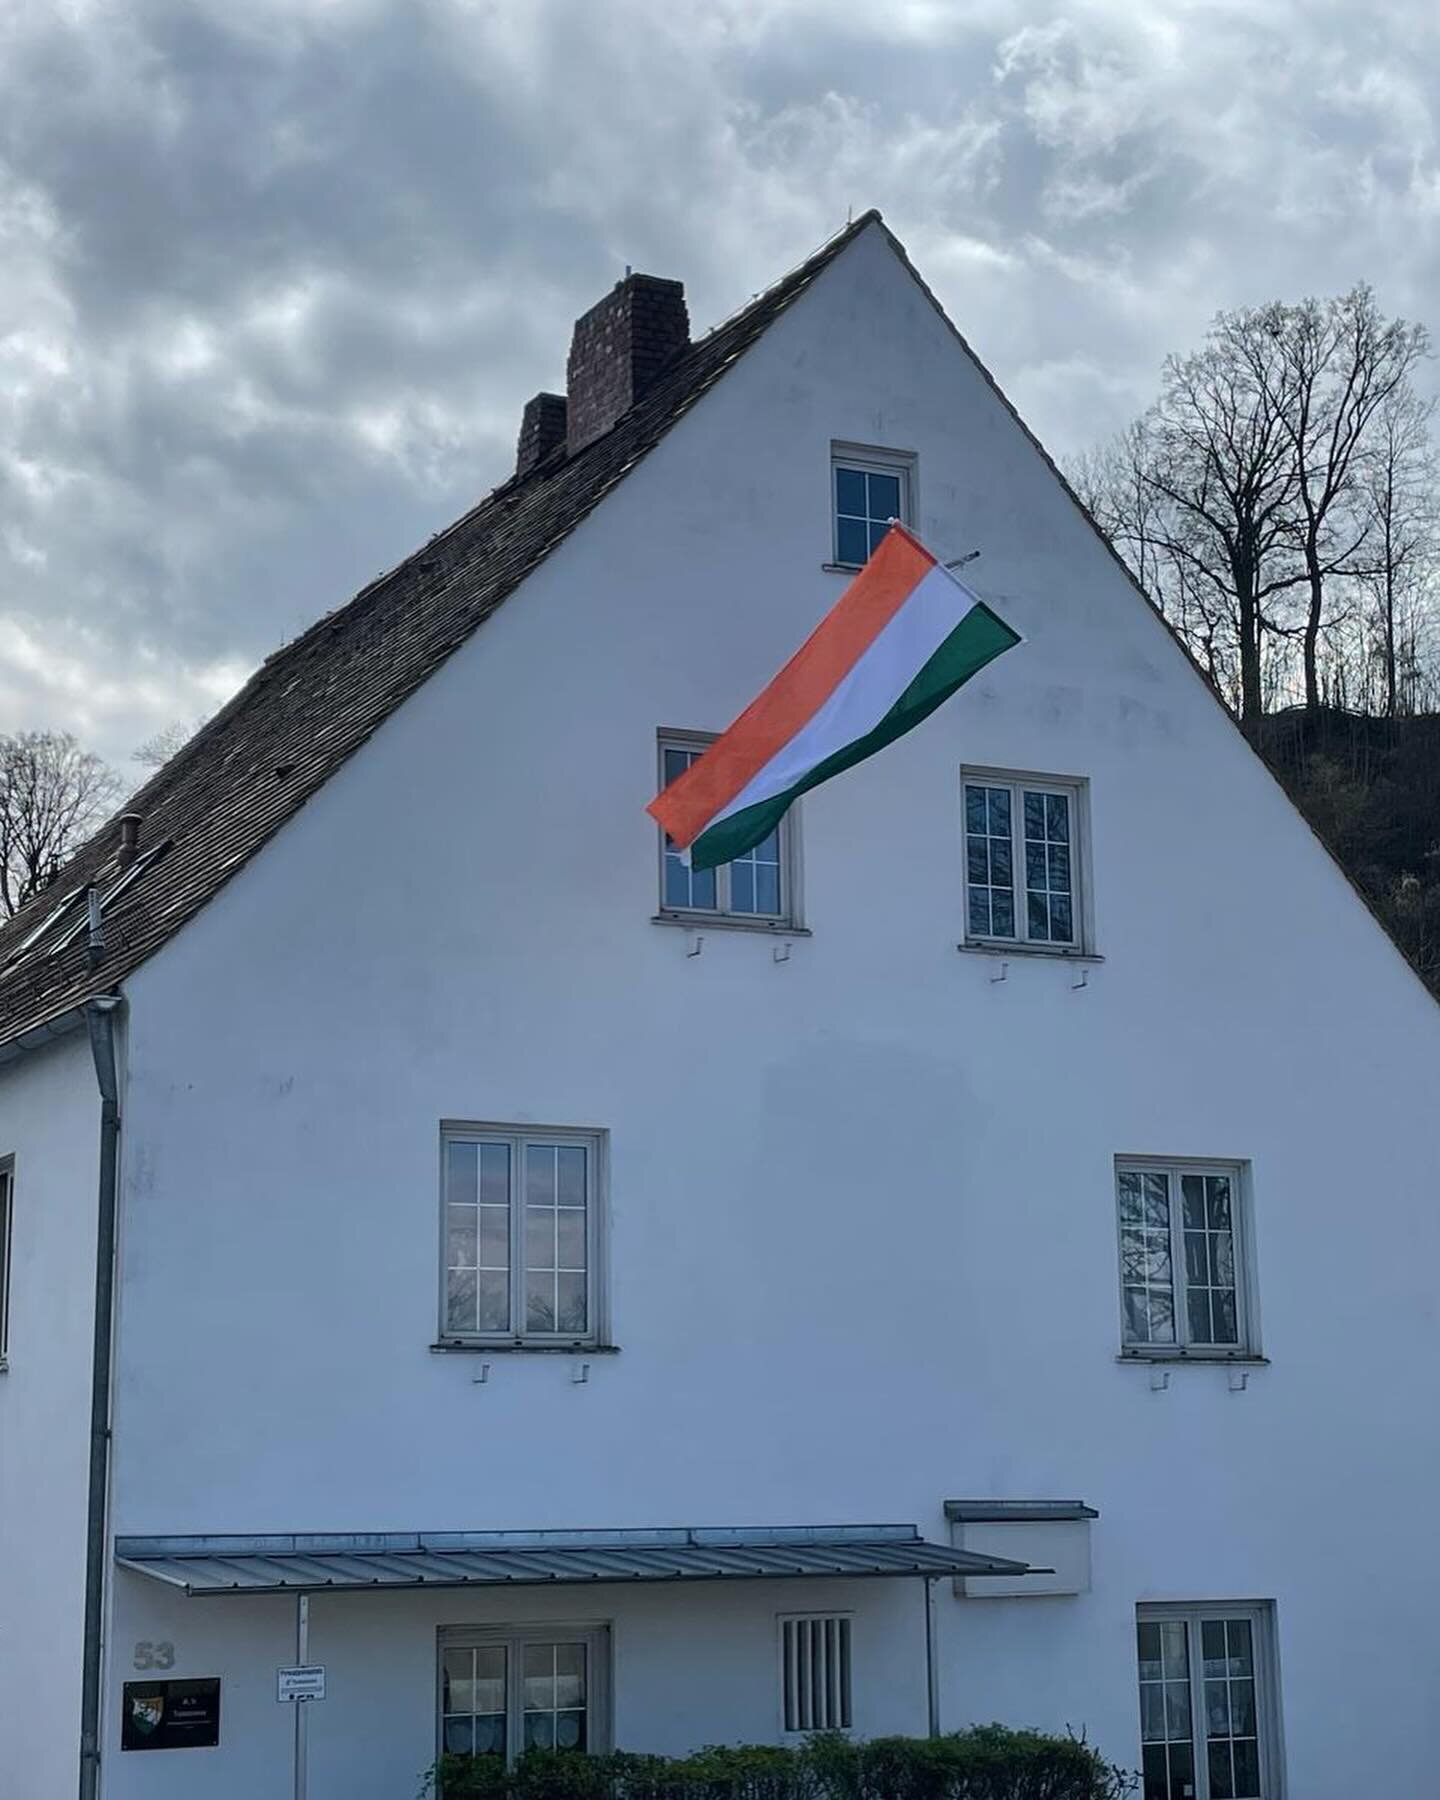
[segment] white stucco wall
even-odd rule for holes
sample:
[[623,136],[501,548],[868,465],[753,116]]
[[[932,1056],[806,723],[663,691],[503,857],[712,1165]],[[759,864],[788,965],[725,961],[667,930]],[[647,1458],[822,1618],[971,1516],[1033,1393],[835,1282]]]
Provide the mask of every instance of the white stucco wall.
[[0,1070],[0,1154],[14,1158],[8,1367],[0,1375],[0,1793],[26,1796],[70,1795],[77,1781],[99,1136],[99,1099],[87,1037],[83,1029]]
[[[1425,1792],[1434,1765],[1423,1723],[1439,1669],[1430,1614],[1440,1554],[1425,1531],[1387,1527],[1435,1489],[1437,1011],[874,231],[865,234],[578,532],[162,955],[132,980],[115,1503],[121,1533],[907,1521],[940,1539],[946,1495],[1079,1496],[1097,1506],[1093,1594],[1076,1600],[940,1602],[947,1716],[1087,1728],[1115,1758],[1137,1760],[1133,1607],[1150,1597],[1276,1601],[1292,1796]],[[982,549],[967,575],[1029,638],[905,741],[803,803],[805,937],[780,965],[767,937],[711,930],[693,959],[679,931],[655,925],[654,730],[725,725],[832,603],[827,490],[832,438],[917,452],[921,531],[942,556]],[[564,1357],[496,1357],[482,1387],[469,1357],[435,1355],[438,1121],[443,1117],[596,1125],[610,1131],[610,1277],[616,1354],[576,1386]],[[1118,1152],[1250,1159],[1266,1366],[1237,1394],[1221,1368],[1178,1369],[1168,1392],[1119,1364],[1113,1161]],[[1090,780],[1098,950],[1085,987],[1061,964],[961,953],[960,764],[1066,773]],[[391,1616],[405,1743],[426,1738],[437,1606],[374,1601],[356,1626],[374,1657]],[[742,1734],[752,1714],[709,1705],[700,1679],[683,1732],[668,1699],[616,1696],[628,1748]],[[173,1607],[179,1674],[247,1675],[251,1620],[222,1646],[215,1609]],[[207,1763],[207,1796],[258,1792],[258,1724]],[[111,1800],[174,1792],[176,1756],[108,1758]],[[357,1739],[346,1797],[384,1791]],[[116,1642],[147,1635],[127,1583]],[[688,1675],[711,1657],[698,1602]],[[683,1591],[634,1606],[686,1608]]]

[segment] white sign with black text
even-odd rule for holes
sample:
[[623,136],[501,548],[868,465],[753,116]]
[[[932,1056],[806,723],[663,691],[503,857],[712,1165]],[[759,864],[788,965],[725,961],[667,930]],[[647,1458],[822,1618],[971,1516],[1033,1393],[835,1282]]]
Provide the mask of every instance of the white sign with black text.
[[277,1703],[302,1702],[324,1700],[326,1696],[326,1671],[324,1665],[301,1665],[281,1666],[277,1671]]

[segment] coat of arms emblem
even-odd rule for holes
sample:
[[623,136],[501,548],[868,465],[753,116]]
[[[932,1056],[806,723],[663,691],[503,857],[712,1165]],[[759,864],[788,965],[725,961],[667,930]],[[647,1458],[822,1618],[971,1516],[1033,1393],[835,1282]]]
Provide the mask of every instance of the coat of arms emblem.
[[129,1697],[130,1721],[136,1732],[143,1736],[151,1735],[162,1724],[165,1708],[164,1694],[137,1695],[132,1693]]

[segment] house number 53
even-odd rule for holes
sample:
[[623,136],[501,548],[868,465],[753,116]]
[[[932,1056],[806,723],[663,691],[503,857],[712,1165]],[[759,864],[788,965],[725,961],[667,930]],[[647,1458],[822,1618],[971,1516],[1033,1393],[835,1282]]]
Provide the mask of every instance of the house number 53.
[[140,1641],[134,1645],[133,1665],[136,1670],[160,1669],[167,1670],[173,1667],[175,1659],[174,1645],[167,1641],[154,1642]]

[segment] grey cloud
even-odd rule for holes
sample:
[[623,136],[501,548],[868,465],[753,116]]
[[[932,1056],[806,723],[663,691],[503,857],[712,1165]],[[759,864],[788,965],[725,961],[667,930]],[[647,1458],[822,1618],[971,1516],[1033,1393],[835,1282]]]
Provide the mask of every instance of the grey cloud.
[[79,0],[69,9],[16,0],[0,33],[0,724],[66,724],[115,758],[163,723],[212,707],[258,657],[439,527],[506,471],[522,399],[561,378],[570,320],[629,263],[686,279],[698,325],[722,316],[860,208],[879,204],[965,332],[1053,448],[1068,451],[1114,428],[1145,401],[1164,351],[1194,342],[1217,307],[1374,280],[1386,307],[1422,318],[1436,285],[1440,179],[1430,87],[1440,29],[1423,0],[1366,13],[1337,3],[1164,0],[896,0],[880,9],[809,0],[501,0],[484,8],[449,0]]

